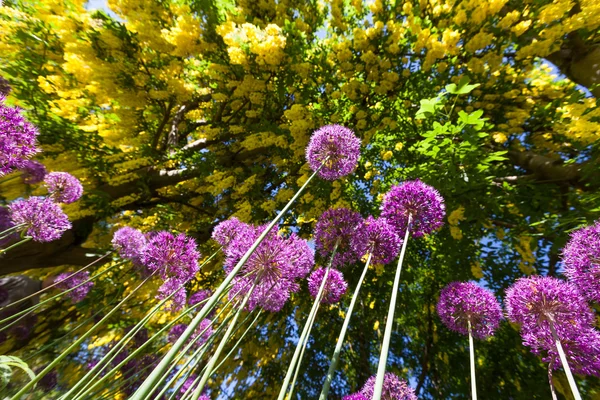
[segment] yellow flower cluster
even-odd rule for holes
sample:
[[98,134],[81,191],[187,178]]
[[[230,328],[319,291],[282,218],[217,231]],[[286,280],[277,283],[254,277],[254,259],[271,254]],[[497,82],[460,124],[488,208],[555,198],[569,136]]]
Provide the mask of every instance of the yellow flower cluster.
[[217,33],[222,36],[225,43],[228,47],[227,51],[232,64],[247,65],[249,62],[249,56],[254,54],[256,62],[260,65],[278,66],[285,60],[285,52],[286,38],[283,34],[281,28],[277,25],[273,24],[269,24],[263,29],[249,23],[244,23],[239,25],[230,20],[222,24],[217,27]]
[[461,221],[466,220],[464,213],[465,210],[463,206],[460,206],[451,213],[448,217],[448,221],[450,228],[451,236],[455,239],[460,241],[463,237],[462,231],[458,226]]
[[535,257],[531,248],[532,236],[519,236],[519,244],[515,246],[516,251],[519,253],[522,259],[519,265],[520,270],[525,274],[530,275],[535,272],[535,268],[533,265],[535,262]]

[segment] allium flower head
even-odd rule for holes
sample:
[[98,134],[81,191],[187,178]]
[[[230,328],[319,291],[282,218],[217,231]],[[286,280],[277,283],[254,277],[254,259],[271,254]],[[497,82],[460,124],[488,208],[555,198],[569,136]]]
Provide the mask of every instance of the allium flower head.
[[[588,328],[580,330],[577,337],[561,338],[561,344],[568,360],[569,366],[574,373],[582,375],[592,375],[600,377],[600,334],[595,328]],[[562,365],[557,351],[554,342],[548,337],[541,336],[538,340],[538,345],[532,348],[532,352],[543,355],[542,361],[548,362],[553,369],[559,369]]]
[[113,234],[112,244],[122,258],[130,260],[137,264],[141,263],[142,258],[147,242],[146,236],[138,230],[131,227],[127,226],[119,229]]
[[151,271],[158,271],[164,280],[173,277],[182,282],[188,281],[194,277],[198,270],[198,265],[197,261],[201,256],[197,249],[196,241],[182,233],[176,236],[166,231],[162,231],[151,235],[142,258],[143,264]]
[[20,168],[24,166],[25,161],[38,152],[36,145],[36,140],[38,133],[37,129],[31,124],[25,120],[19,109],[10,107],[4,104],[2,94],[0,96],[0,176],[9,173],[15,168]]
[[343,397],[342,400],[372,400],[361,394],[363,393],[358,392],[358,393],[351,394]]
[[47,172],[45,166],[41,163],[37,161],[31,160],[25,160],[23,165],[20,169],[22,173],[21,178],[25,184],[35,184],[41,182],[45,177]]
[[188,324],[175,324],[170,330],[167,337],[167,340],[172,343],[175,343],[177,340],[183,333],[187,328]]
[[385,194],[381,207],[382,212],[381,217],[386,219],[396,230],[399,235],[403,237],[408,224],[409,216],[412,216],[412,224],[410,230],[412,236],[419,237],[432,232],[440,228],[443,224],[443,219],[445,215],[445,205],[442,197],[437,190],[417,179],[413,181],[407,181],[392,187],[389,192]]
[[214,240],[226,249],[232,241],[234,241],[241,235],[253,235],[254,228],[250,225],[242,222],[238,219],[232,216],[231,218],[222,222],[215,226],[212,235],[212,239]]
[[385,219],[381,218],[376,219],[371,216],[369,216],[363,225],[356,230],[353,235],[351,244],[357,256],[362,256],[370,252],[372,253],[372,262],[376,264],[386,264],[392,261],[398,255],[402,241],[393,228],[389,225]]
[[361,142],[350,129],[344,127],[339,125],[326,125],[315,131],[311,137],[309,144],[306,150],[306,156],[312,170],[315,171],[325,162],[318,175],[323,179],[328,180],[334,180],[347,175],[351,173],[355,170],[360,153],[360,148]]
[[[337,303],[345,293],[347,289],[347,284],[341,272],[332,268],[329,272],[325,285],[322,299],[322,303],[329,304]],[[308,286],[310,294],[315,299],[325,276],[326,269],[322,268],[318,268],[308,277]]]
[[63,290],[75,289],[67,293],[66,296],[68,297],[75,303],[82,301],[87,295],[94,285],[94,281],[83,282],[89,279],[90,275],[89,271],[81,271],[75,274],[69,273],[62,273],[55,277],[56,288]]
[[[405,380],[401,379],[394,374],[389,372],[384,374],[384,380],[381,400],[417,400],[414,390],[409,386]],[[376,376],[371,376],[367,381],[361,391],[361,393],[369,399],[372,400],[376,381]]]
[[[178,400],[182,399],[186,392],[189,394],[193,390],[191,389],[198,378],[199,377],[195,374],[191,374],[186,380],[183,384],[179,392],[176,396]],[[206,395],[202,395],[197,399],[200,400],[210,400],[210,398]]]
[[11,216],[12,222],[16,225],[24,224],[27,235],[32,237],[34,241],[43,242],[48,242],[58,239],[67,230],[71,228],[71,224],[61,208],[50,199],[48,198],[32,196],[27,199],[15,201],[8,206]]
[[585,297],[591,301],[600,302],[600,221],[596,221],[594,225],[588,226],[575,231],[571,234],[571,238],[563,250],[563,258],[565,266],[565,274],[580,290]]
[[[213,323],[208,319],[203,319],[192,334],[188,342],[196,340],[193,346],[195,347],[199,347],[207,341],[214,332],[214,330],[211,325]],[[188,325],[184,324],[177,324],[172,327],[167,337],[168,341],[174,344],[184,332],[187,329]]]
[[176,278],[168,278],[158,289],[156,298],[160,300],[164,300],[170,296],[171,296],[168,301],[165,307],[164,306],[165,310],[174,312],[182,309],[185,305],[187,297],[187,292],[182,281]]
[[56,202],[68,204],[72,203],[80,199],[83,192],[83,188],[79,180],[70,174],[65,172],[52,172],[45,176],[44,181],[51,196]]
[[200,290],[191,295],[188,300],[188,306],[192,306],[202,302],[212,296],[212,291],[207,289],[203,290]]
[[0,76],[0,101],[4,101],[2,96],[8,96],[10,93],[12,89],[10,84],[9,81],[4,78],[5,77]]
[[355,251],[351,244],[355,231],[361,227],[363,222],[362,217],[358,213],[345,208],[332,208],[324,212],[319,219],[315,227],[314,233],[315,245],[318,252],[324,257],[326,257],[333,252],[336,242],[339,242],[336,253],[333,259],[332,267],[340,267],[347,263],[355,262],[360,256]]
[[445,287],[441,292],[437,307],[438,313],[443,323],[450,329],[465,335],[468,335],[468,321],[471,322],[473,336],[479,339],[484,339],[489,336],[491,336],[498,327],[502,316],[502,310],[500,304],[491,291],[480,287],[472,282],[452,282]]

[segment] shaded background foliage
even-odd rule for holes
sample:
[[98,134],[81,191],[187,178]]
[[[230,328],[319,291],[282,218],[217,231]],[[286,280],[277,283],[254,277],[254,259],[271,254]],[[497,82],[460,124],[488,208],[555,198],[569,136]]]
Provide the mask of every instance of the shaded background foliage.
[[[233,215],[247,222],[262,223],[274,214],[309,176],[303,153],[312,130],[330,122],[353,128],[364,144],[358,171],[342,181],[314,183],[282,224],[309,239],[317,217],[330,206],[348,206],[366,215],[377,214],[382,194],[401,180],[419,178],[437,188],[447,200],[448,222],[438,234],[410,242],[391,347],[390,369],[409,380],[421,398],[466,398],[468,394],[466,339],[443,328],[434,310],[439,291],[448,281],[477,279],[500,295],[518,277],[534,273],[560,275],[560,250],[572,229],[598,218],[598,90],[596,86],[600,5],[594,1],[405,1],[364,3],[360,1],[180,1],[108,0],[111,13],[86,9],[83,1],[6,1],[0,12],[0,71],[14,86],[9,101],[26,109],[28,118],[40,127],[41,161],[51,170],[68,171],[83,180],[85,199],[65,208],[75,227],[59,240],[48,244],[28,243],[0,259],[0,273],[27,272],[41,277],[69,266],[83,266],[108,249],[112,231],[127,224],[146,231],[172,228],[196,237],[206,257],[217,249],[208,239],[215,224]],[[274,397],[291,355],[290,350],[311,304],[305,287],[280,314],[261,317],[260,328],[212,380],[211,387],[239,398]],[[481,396],[490,399],[548,398],[547,368],[520,343],[517,327],[504,322],[496,337],[476,343]],[[338,397],[361,386],[375,368],[394,268],[374,266],[367,277],[332,391]],[[47,319],[60,322],[36,326],[36,335],[27,342],[7,341],[2,349],[44,363],[63,348],[59,336],[99,310],[139,279],[125,268],[98,281],[91,298],[76,306],[57,303],[47,310]],[[309,345],[297,391],[300,398],[314,398],[318,394],[349,298],[340,305],[323,307]],[[122,311],[88,346],[101,352],[150,307],[157,283],[140,293],[137,306]],[[81,374],[92,351],[81,351],[61,370],[63,388]],[[12,180],[0,184],[0,195],[5,202],[39,189]],[[192,283],[198,287],[211,287],[222,278],[219,256]],[[447,85],[465,78],[480,86],[464,95],[439,97]],[[598,379],[579,377],[588,398],[598,396]],[[353,288],[360,273],[359,262],[342,270]],[[150,322],[149,331],[155,331],[173,316],[165,312]],[[561,372],[554,377],[560,393],[568,392]],[[431,110],[421,119],[418,110]]]

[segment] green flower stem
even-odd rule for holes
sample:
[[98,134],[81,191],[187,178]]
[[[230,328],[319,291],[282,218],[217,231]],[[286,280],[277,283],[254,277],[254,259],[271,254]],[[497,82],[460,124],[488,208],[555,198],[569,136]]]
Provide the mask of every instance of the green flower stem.
[[0,249],[0,255],[1,255],[8,252],[10,250],[31,240],[33,239],[30,237],[25,237],[25,238],[15,243],[4,249]]
[[145,380],[140,387],[132,396],[129,400],[141,400],[147,395],[149,391],[163,375],[165,370],[171,363],[177,353],[182,347],[202,320],[214,307],[218,300],[234,278],[238,273],[249,258],[271,230],[289,209],[324,165],[326,159],[322,165],[314,172],[286,205],[264,230],[261,234],[219,286],[210,298],[208,302],[191,322],[188,327],[166,355],[162,359],[159,364]]
[[[71,388],[63,397],[67,399],[72,397],[76,392],[83,390],[97,380],[102,371],[134,337],[137,332],[141,330],[154,314],[182,288],[186,285],[184,283],[156,305],[120,340],[115,345],[91,370],[87,372],[85,376],[78,381],[76,385]],[[214,252],[208,259],[204,261],[200,267],[201,268],[215,256],[218,252]],[[198,304],[186,311],[183,315],[187,314],[192,309],[199,305]],[[202,304],[207,301],[205,300],[199,304]],[[97,374],[92,378],[93,373]]]
[[7,229],[0,232],[0,238],[3,238],[11,235],[13,233],[11,232],[17,231],[27,225],[24,223],[16,225],[15,225]]
[[551,392],[552,400],[558,400],[558,396],[557,396],[553,381],[552,376],[553,378],[553,375],[552,368],[550,364],[548,364],[548,376],[549,384]]
[[[9,307],[12,307],[26,300],[39,295],[52,288],[59,284],[59,282],[54,282],[51,284],[37,292],[27,296],[5,306],[0,307],[0,311],[1,311]],[[64,279],[68,279],[81,272],[89,268],[106,257],[112,253],[109,252],[87,265],[78,270]],[[123,265],[121,263],[117,265]]]
[[556,347],[564,370],[574,398],[576,400],[582,400],[581,396],[578,389],[569,365],[561,343],[554,326],[554,322],[551,320],[549,324]]
[[10,400],[15,400],[19,399],[30,390],[47,374],[51,371],[68,355],[85,341],[97,328],[101,326],[138,290],[154,275],[154,273],[142,281],[142,282],[133,290],[115,307],[108,313],[97,323],[85,333],[82,335],[64,351],[52,361],[49,365],[36,375],[36,377],[21,388],[18,393],[13,396]]
[[109,271],[118,266],[122,265],[125,262],[121,262],[110,267],[92,276],[86,280],[75,286],[69,289],[63,291],[26,309],[16,313],[0,321],[0,325],[16,318],[16,320],[7,325],[0,327],[0,332],[12,326],[22,319],[28,314],[45,304],[74,290],[79,287],[91,281],[97,277]]
[[382,395],[383,386],[389,348],[394,320],[394,315],[401,272],[404,257],[407,246],[412,220],[412,215],[409,213],[408,221],[396,272],[392,292],[386,323],[385,331],[381,349],[374,392],[372,400],[380,400]]
[[[90,392],[92,389],[108,379],[118,372],[119,369],[136,356],[140,353],[154,340],[160,336],[164,332],[169,329],[174,325],[188,313],[192,311],[194,307],[191,307],[172,321],[162,328],[156,333],[147,341],[140,346],[120,363],[112,369],[107,372],[100,380],[96,382],[90,387],[85,390],[85,392],[78,396],[81,397]],[[214,321],[219,318],[221,314],[226,310],[228,303],[225,306],[217,315],[213,320]]]
[[294,353],[278,396],[278,400],[284,400],[293,373],[301,352],[303,345],[303,343],[309,332],[312,327],[311,322],[318,309],[320,304],[320,300],[323,295],[326,281],[327,281],[329,272],[339,245],[340,240],[338,239],[334,246],[332,254],[323,279],[307,320],[305,324]]
[[197,388],[196,388],[192,397],[193,400],[198,400],[205,385],[212,373],[215,365],[220,355],[231,335],[235,327],[236,329],[236,323],[239,317],[242,313],[246,305],[258,282],[258,275],[252,286],[244,298],[228,328],[221,340],[215,352],[207,364],[206,369]]
[[320,395],[319,400],[327,400],[328,393],[337,367],[346,333],[357,298],[371,261],[372,255],[370,251],[362,273],[352,297],[352,299],[346,314],[340,334],[338,338],[327,375]]
[[476,376],[475,373],[475,365],[474,344],[472,334],[472,328],[470,319],[467,319],[468,327],[469,340],[470,356],[471,381],[472,400],[477,400]]

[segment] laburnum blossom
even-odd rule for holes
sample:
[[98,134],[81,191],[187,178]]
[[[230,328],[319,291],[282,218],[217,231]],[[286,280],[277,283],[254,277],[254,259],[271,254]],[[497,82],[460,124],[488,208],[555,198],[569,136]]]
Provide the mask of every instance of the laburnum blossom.
[[10,84],[9,81],[4,78],[5,77],[0,76],[0,101],[4,101],[3,97],[8,96],[10,93],[12,89]]
[[56,276],[54,281],[56,284],[56,288],[63,290],[74,289],[65,294],[75,303],[82,301],[87,295],[94,285],[93,281],[84,282],[90,278],[90,271],[80,271],[74,274],[72,273],[63,273]]
[[573,232],[569,241],[563,250],[562,254],[565,267],[564,272],[571,282],[577,286],[585,297],[591,301],[600,302],[600,221],[596,221],[593,225],[582,228]]
[[472,282],[452,282],[445,287],[441,292],[437,307],[437,311],[443,323],[450,329],[464,335],[468,335],[468,320],[471,324],[472,335],[479,339],[484,339],[492,335],[498,327],[502,317],[502,310],[500,304],[492,292],[479,286]]
[[[333,304],[338,302],[347,290],[348,286],[341,272],[335,269],[330,269],[326,281],[321,302],[327,304]],[[308,286],[310,295],[314,298],[318,295],[319,289],[325,276],[326,269],[322,268],[318,268],[308,277]]]
[[382,212],[381,217],[386,219],[389,224],[393,226],[401,237],[405,237],[404,236],[410,217],[411,221],[410,232],[413,237],[419,237],[432,232],[440,228],[443,224],[443,219],[445,215],[445,207],[444,200],[438,191],[417,179],[413,181],[407,181],[392,187],[385,195],[381,207]]
[[17,200],[13,202],[8,206],[11,217],[11,221],[16,225],[23,225],[27,235],[31,237],[34,241],[43,242],[48,242],[60,238],[65,231],[71,228],[71,224],[61,208],[49,198],[33,196],[23,200]]
[[146,236],[140,231],[131,227],[127,226],[119,229],[113,234],[112,245],[122,258],[133,261],[134,263],[139,264],[142,262],[142,258],[147,242]]
[[356,255],[360,257],[368,253],[372,253],[372,262],[378,264],[386,264],[392,261],[398,255],[402,241],[391,225],[389,225],[385,219],[381,218],[374,219],[371,215],[365,221],[363,225],[356,229],[352,238],[351,244]]
[[9,173],[14,169],[23,167],[26,161],[38,152],[37,143],[37,137],[39,133],[35,127],[25,119],[18,108],[13,108],[4,104],[4,97],[0,93],[0,176]]
[[63,172],[53,172],[47,174],[44,179],[44,181],[50,195],[56,202],[68,204],[72,203],[80,199],[83,192],[83,188],[79,180],[69,173]]
[[[414,390],[409,386],[405,380],[401,379],[394,374],[387,372],[384,376],[383,388],[381,398],[381,400],[417,400]],[[376,382],[376,376],[371,376],[366,382],[360,392],[368,399],[372,399]]]
[[[273,312],[279,311],[289,298],[291,292],[296,292],[299,288],[296,280],[305,278],[314,263],[314,254],[306,242],[294,235],[285,238],[273,228],[245,263],[239,275],[234,280],[234,284],[230,292],[230,298],[238,296],[242,298],[252,289],[246,308],[250,310],[257,306]],[[226,269],[231,269],[237,263],[258,237],[265,227],[254,227],[252,234],[239,235],[229,246],[226,252]]]
[[47,173],[46,168],[43,164],[37,161],[31,160],[26,160],[21,168],[20,167],[22,181],[26,184],[35,184],[43,181]]
[[333,208],[325,211],[319,218],[315,227],[314,233],[315,247],[321,256],[326,257],[332,254],[337,242],[337,249],[332,264],[333,267],[341,267],[345,264],[355,262],[361,255],[357,254],[352,245],[352,240],[356,230],[362,226],[363,220],[359,213],[350,210],[345,208]]
[[600,368],[600,337],[594,327],[594,314],[577,287],[570,283],[553,277],[533,276],[517,280],[506,292],[506,307],[508,319],[521,325],[521,334],[524,344],[531,347],[533,353],[542,355],[544,360],[550,362],[553,367],[559,367],[554,336],[551,331],[553,327],[557,337],[565,351],[569,364],[576,373],[581,373],[598,375]]
[[[212,322],[208,319],[203,319],[192,334],[188,340],[188,342],[194,342],[193,347],[199,347],[205,343],[210,337],[214,333],[214,329],[212,327]],[[185,324],[175,324],[171,329],[168,334],[167,338],[170,343],[175,343],[187,328],[189,326]]]
[[245,223],[234,217],[231,218],[220,223],[216,225],[212,233],[212,239],[224,247],[224,252],[228,245],[234,240],[241,235],[253,234],[254,228],[250,225]]
[[315,131],[312,135],[306,150],[306,157],[312,170],[316,171],[320,168],[318,175],[323,179],[328,180],[334,180],[352,173],[355,169],[360,155],[360,148],[361,142],[350,129],[344,127],[339,125],[326,125]]

